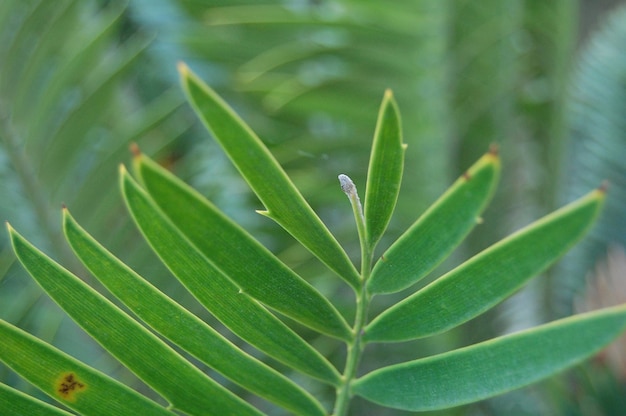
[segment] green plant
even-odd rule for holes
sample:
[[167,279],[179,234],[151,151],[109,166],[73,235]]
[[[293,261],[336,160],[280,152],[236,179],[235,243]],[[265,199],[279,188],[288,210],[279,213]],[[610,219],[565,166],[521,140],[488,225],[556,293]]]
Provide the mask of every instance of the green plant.
[[[121,36],[127,11],[124,2],[107,2],[68,0],[50,2],[35,0],[5,0],[0,6],[0,219],[8,219],[42,249],[64,264],[78,266],[75,258],[66,246],[57,216],[62,201],[70,205],[83,224],[104,244],[113,250],[124,247],[125,259],[138,266],[147,252],[140,245],[129,245],[129,240],[138,240],[127,216],[119,215],[124,204],[110,177],[120,159],[127,154],[129,143],[135,141],[152,154],[171,147],[190,124],[182,119],[183,94],[174,87],[173,91],[149,93],[145,80],[140,91],[133,75],[147,58],[146,49],[151,43],[151,37],[131,29]],[[0,298],[0,314],[46,340],[63,339],[58,333],[64,314],[56,308],[48,308],[41,291],[17,264],[5,233],[0,234],[0,283],[4,286]],[[0,364],[0,379],[10,383],[10,371]]]
[[[135,149],[133,166],[138,182],[122,167],[120,173],[122,193],[135,223],[164,264],[217,319],[244,341],[288,368],[336,389],[333,415],[346,415],[354,394],[387,407],[419,411],[452,407],[490,397],[537,381],[576,363],[603,348],[626,327],[626,307],[617,307],[576,316],[438,355],[379,368],[362,376],[357,372],[366,344],[403,341],[437,335],[473,318],[501,301],[543,270],[585,234],[601,208],[605,192],[602,187],[500,241],[370,320],[368,308],[378,295],[397,292],[417,283],[445,259],[472,229],[492,195],[499,176],[499,158],[495,147],[477,161],[395,242],[376,260],[373,253],[392,215],[401,182],[404,150],[397,107],[389,91],[383,98],[374,139],[362,209],[355,185],[345,174],[339,175],[340,184],[351,204],[361,245],[360,272],[255,134],[234,113],[212,90],[181,64],[182,83],[191,104],[267,209],[259,212],[277,222],[355,291],[354,323],[350,326],[329,300],[199,194]],[[136,320],[42,253],[9,226],[10,237],[18,259],[50,296],[98,342],[168,402],[164,407],[6,322],[1,320],[0,360],[56,400],[80,414],[100,415],[173,414],[257,415],[263,413],[222,386]],[[297,415],[326,415],[329,410],[309,392],[266,363],[253,357],[143,279],[88,235],[64,208],[64,233],[75,254],[114,296],[155,332],[240,387]],[[346,345],[348,351],[342,372],[270,310]],[[2,384],[0,391],[0,408],[11,414],[66,414]]]
[[582,49],[572,75],[571,98],[566,105],[569,137],[562,175],[565,179],[560,190],[561,199],[569,198],[587,184],[604,179],[611,183],[612,197],[608,200],[604,213],[588,239],[569,254],[559,266],[552,281],[553,286],[552,305],[553,313],[556,317],[571,313],[574,299],[582,290],[585,278],[599,261],[606,257],[611,245],[626,247],[626,225],[623,220],[623,214],[626,207],[626,185],[623,179],[626,174],[626,166],[622,162],[626,156],[626,147],[624,140],[626,129],[626,89],[623,84],[626,77],[626,57],[622,52],[622,46],[626,40],[626,6],[621,6],[610,13],[605,21]]

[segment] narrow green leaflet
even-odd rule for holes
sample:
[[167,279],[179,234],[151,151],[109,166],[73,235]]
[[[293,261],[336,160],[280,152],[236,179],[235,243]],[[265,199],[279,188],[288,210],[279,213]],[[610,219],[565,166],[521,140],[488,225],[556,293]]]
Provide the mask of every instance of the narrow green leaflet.
[[0,407],[6,414],[13,415],[44,416],[72,416],[72,414],[41,401],[25,394],[4,384],[0,383]]
[[355,381],[352,388],[353,393],[385,406],[412,411],[423,411],[447,408],[488,398],[539,381],[579,362],[599,351],[622,332],[626,326],[626,309],[622,306],[591,313],[574,316],[518,333],[498,338],[460,349],[430,357],[387,367],[376,370]]
[[206,259],[176,228],[124,169],[121,174],[122,190],[129,210],[145,238],[167,267],[208,310],[226,326],[240,337],[270,356],[304,373],[334,385],[339,382],[339,375],[336,369],[323,357],[300,337],[255,300],[251,298]]
[[[0,319],[0,359],[17,373],[48,395],[69,408],[82,414],[95,416],[99,415],[108,416],[113,414],[123,416],[134,416],[142,414],[160,416],[170,416],[174,414],[124,385],[101,373],[20,329]],[[25,402],[26,398],[18,397],[16,401],[12,401],[6,406],[0,406],[4,414],[21,415],[33,415],[38,413],[24,412],[7,412],[13,406],[26,408],[37,406]],[[15,394],[2,387],[0,391],[0,403]],[[53,414],[51,410],[44,415]],[[59,414],[65,414],[59,410]]]
[[369,293],[391,293],[404,289],[422,278],[442,261],[461,243],[477,222],[478,218],[493,194],[499,178],[500,164],[497,152],[493,149],[480,159],[445,192],[383,255],[376,264],[367,285]]
[[134,161],[135,168],[149,194],[161,209],[198,250],[246,293],[264,304],[303,324],[326,334],[345,340],[352,338],[350,329],[344,319],[323,295],[282,263],[270,252],[239,226],[226,217],[208,201],[191,188],[149,159],[144,155],[137,154]]
[[298,191],[269,151],[255,134],[214,91],[205,84],[182,63],[179,66],[183,87],[192,106],[207,128],[218,141],[242,175],[268,210],[262,213],[273,219],[292,235],[323,262],[349,283],[355,289],[359,284],[359,275],[345,252]]
[[406,146],[402,142],[402,137],[400,115],[391,90],[386,90],[379,113],[368,170],[364,208],[368,244],[372,251],[383,234],[389,222],[396,204],[401,182],[404,163],[404,154]]
[[322,416],[326,413],[319,403],[306,392],[290,380],[256,359],[243,352],[201,320],[168,297],[130,269],[99,244],[77,224],[68,211],[64,209],[64,230],[71,247],[84,264],[97,278],[108,289],[141,319],[162,335],[229,379],[254,393],[301,415]]
[[[261,415],[254,408],[209,378],[166,344],[97,292],[34,247],[14,230],[9,228],[10,237],[17,257],[31,275],[54,300],[63,309],[88,333],[106,349],[145,382],[170,402],[173,407],[187,413],[197,415],[219,415],[226,414],[249,415]],[[82,377],[82,373],[75,375],[68,373],[73,377]]]
[[366,342],[402,341],[436,334],[452,328],[486,311],[523,286],[526,282],[549,266],[583,236],[598,214],[605,198],[605,190],[597,189],[576,201],[550,214],[488,248],[408,298],[390,308],[374,319],[366,328],[364,338]]

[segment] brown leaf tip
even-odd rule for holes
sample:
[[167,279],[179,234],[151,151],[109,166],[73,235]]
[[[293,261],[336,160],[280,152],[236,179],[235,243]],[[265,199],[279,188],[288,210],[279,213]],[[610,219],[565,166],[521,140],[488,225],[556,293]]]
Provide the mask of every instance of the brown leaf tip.
[[604,180],[601,184],[598,189],[598,191],[604,194],[606,194],[608,190],[610,184],[608,180]]
[[129,148],[131,152],[134,157],[138,157],[141,155],[141,151],[137,143],[134,142],[130,144]]
[[488,153],[494,156],[498,156],[499,154],[499,145],[496,143],[492,143],[489,148],[489,149]]
[[471,174],[467,171],[462,174],[462,178],[466,181],[468,181],[472,178]]

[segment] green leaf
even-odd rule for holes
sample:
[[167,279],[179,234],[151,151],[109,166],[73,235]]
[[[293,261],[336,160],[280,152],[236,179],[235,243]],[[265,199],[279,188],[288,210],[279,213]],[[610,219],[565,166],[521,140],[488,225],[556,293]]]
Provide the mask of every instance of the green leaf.
[[162,341],[101,295],[35,248],[13,229],[9,228],[10,237],[17,257],[31,275],[54,300],[63,309],[88,333],[108,351],[146,383],[170,402],[173,407],[187,413],[200,415],[221,414],[261,415],[255,409],[209,378]]
[[13,415],[44,416],[72,416],[72,414],[43,402],[25,394],[2,383],[0,383],[0,409],[1,409],[8,414]]
[[375,266],[367,286],[370,293],[389,293],[401,290],[418,281],[444,260],[472,229],[493,194],[499,177],[500,165],[496,151],[493,149],[480,159],[463,175],[384,253]]
[[[17,373],[48,395],[69,408],[85,415],[98,415],[107,416],[112,414],[134,416],[141,414],[172,416],[173,414],[161,406],[102,373],[69,356],[61,351],[14,326],[0,319],[0,359]],[[12,406],[35,406],[24,402],[27,398],[21,397],[7,406],[1,405],[3,414],[26,415],[37,414],[29,412],[8,412]],[[11,393],[1,388],[0,403]],[[46,415],[54,413],[47,411]],[[66,413],[59,410],[59,414]]]
[[149,194],[157,204],[186,238],[209,260],[247,294],[264,304],[303,324],[326,334],[345,340],[352,338],[350,329],[344,319],[323,295],[282,263],[270,252],[239,226],[226,217],[208,201],[194,190],[146,157],[138,154],[134,162],[135,168]]
[[401,182],[404,163],[404,153],[406,146],[402,142],[402,137],[400,115],[391,90],[386,90],[379,113],[368,170],[364,208],[368,244],[372,251],[383,234],[389,222],[396,204]]
[[623,306],[567,318],[518,333],[498,338],[449,352],[376,370],[355,381],[352,392],[376,403],[395,408],[414,411],[423,411],[447,408],[488,398],[541,380],[577,363],[599,351],[622,332],[626,326],[626,310]]
[[399,341],[434,335],[452,328],[486,311],[523,286],[526,282],[546,268],[582,237],[591,225],[599,212],[605,198],[605,190],[597,189],[580,199],[552,213],[493,245],[411,296],[382,313],[367,326],[364,338],[366,342]]
[[132,216],[145,238],[167,267],[209,311],[234,333],[268,355],[304,373],[334,385],[339,382],[339,375],[335,368],[314,349],[288,327],[242,290],[209,262],[178,230],[123,168],[121,175],[122,191]]
[[179,66],[183,87],[192,106],[207,128],[218,141],[234,164],[267,209],[263,214],[273,219],[354,288],[359,286],[359,275],[345,252],[286,175],[278,163],[254,132],[249,128],[219,96],[186,67],[182,62]]
[[307,393],[290,380],[258,360],[243,352],[201,320],[168,297],[130,269],[99,244],[79,226],[67,210],[64,210],[64,231],[72,249],[98,280],[141,319],[162,335],[229,379],[254,393],[286,408],[297,414],[323,416],[325,412],[321,405]]

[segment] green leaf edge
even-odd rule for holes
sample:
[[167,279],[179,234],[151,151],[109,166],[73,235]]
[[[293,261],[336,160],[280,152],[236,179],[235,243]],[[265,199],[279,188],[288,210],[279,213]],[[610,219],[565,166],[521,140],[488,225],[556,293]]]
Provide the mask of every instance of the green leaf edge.
[[[179,63],[178,67],[183,88],[191,105],[205,126],[220,144],[239,171],[266,208],[266,211],[257,211],[274,220],[352,287],[357,290],[360,284],[360,276],[344,250],[309,205],[262,142],[243,120],[209,87],[203,82],[183,63]],[[218,115],[209,116],[206,112],[208,105],[214,111],[219,111]],[[227,123],[227,125],[219,127],[217,123]],[[245,155],[240,154],[241,149],[245,149]]]
[[[160,210],[147,194],[122,166],[120,170],[120,179],[123,196],[131,216],[149,245],[173,274],[201,304],[234,333],[244,340],[275,359],[303,373],[332,385],[339,385],[340,376],[336,369],[317,351],[286,325],[255,300],[249,296],[211,264],[180,232]],[[155,225],[159,227],[158,233],[166,232],[170,234],[167,246],[156,246],[158,242],[147,233],[152,231],[145,227]],[[155,224],[144,221],[137,214],[137,209],[143,209],[142,213],[147,213],[156,217]],[[206,274],[202,282],[198,278],[198,274],[189,272],[192,267],[198,267]],[[236,294],[237,300],[231,295],[226,297],[227,293]],[[220,309],[220,302],[229,307]],[[136,204],[142,204],[146,208],[141,208]],[[178,244],[170,244],[175,239]],[[218,290],[221,295],[216,297]]]
[[364,206],[364,215],[366,224],[367,242],[372,252],[386,230],[396,205],[402,178],[406,145],[402,141],[402,134],[400,114],[392,92],[389,88],[385,93],[379,111],[369,163]]
[[67,209],[63,209],[63,229],[73,251],[81,261],[103,285],[138,317],[160,334],[227,378],[255,394],[298,414],[316,416],[323,416],[325,412],[322,406],[307,392],[278,372],[255,358],[242,351],[203,321],[181,306],[132,270],[103,247],[78,224]]
[[[584,236],[597,217],[603,205],[606,195],[605,189],[601,187],[532,223],[494,244],[407,298],[386,310],[365,327],[364,342],[397,342],[429,336],[446,331],[483,313],[513,293],[548,267]],[[477,287],[474,281],[471,291],[466,290],[470,272],[483,268],[483,281],[486,265],[492,270],[495,263],[494,256],[499,256],[522,242],[530,236],[536,239],[541,237],[533,235],[539,230],[544,232],[545,228],[564,218],[569,220],[578,219],[574,214],[583,215],[577,229],[567,229],[572,235],[558,248],[554,248],[554,252],[540,264],[534,264],[530,270],[523,271],[521,275],[515,276],[504,268],[514,266],[504,261],[500,272],[493,271],[490,279],[478,287],[487,291],[488,300],[470,305],[466,303],[467,308],[459,312],[455,305],[474,300],[472,292]],[[506,279],[501,278],[503,272],[510,276]],[[433,323],[443,318],[449,318],[438,323]]]
[[[356,380],[352,386],[352,392],[373,402],[389,407],[413,411],[439,410],[485,399],[531,384],[572,366],[601,350],[626,329],[626,305],[569,317],[524,331],[504,336],[470,346],[426,358],[390,366],[375,370]],[[541,352],[553,353],[558,350],[560,354],[552,361]],[[569,354],[563,355],[564,348],[574,349]],[[542,358],[545,362],[537,364]],[[498,360],[500,356],[504,361]]]
[[[0,319],[0,332],[2,340],[0,344],[0,354],[1,360],[18,374],[52,398],[71,409],[84,414],[109,416],[113,410],[124,414],[131,414],[138,411],[148,412],[155,415],[170,416],[174,414],[156,403],[103,373],[90,367],[65,353],[4,320]],[[88,386],[85,390],[76,393],[73,400],[64,399],[57,394],[57,381],[65,374],[74,374],[76,379]],[[108,403],[112,396],[118,399],[113,403]],[[9,349],[11,341],[15,345],[14,349]],[[7,407],[0,407],[4,412]]]
[[229,219],[200,194],[143,154],[136,152],[133,161],[133,167],[141,182],[152,199],[179,230],[210,262],[243,290],[247,294],[265,305],[302,324],[327,335],[346,341],[352,339],[353,335],[346,321],[329,301],[316,289],[286,266],[269,251],[238,225]]
[[72,414],[26,394],[5,384],[0,383],[0,408],[3,412],[7,412],[12,415],[45,416],[72,416]]
[[[496,189],[500,173],[500,160],[495,146],[484,155],[448,188],[386,251],[374,267],[370,278],[367,283],[367,290],[373,294],[383,294],[397,292],[410,286],[423,278],[446,258],[462,241],[478,222],[480,215],[491,199]],[[462,205],[465,215],[450,218],[442,218],[447,210],[460,204],[462,199],[466,202]],[[468,211],[468,192],[474,192],[471,196],[474,200],[473,209]],[[450,229],[456,233],[447,232],[450,237],[444,239],[441,235]],[[421,262],[419,269],[415,270],[417,260]]]
[[[22,377],[58,402],[77,412],[84,414],[108,416],[113,411],[120,415],[135,416],[139,411],[157,415],[170,416],[174,415],[165,408],[101,372],[85,364],[17,327],[0,319],[0,360]],[[73,374],[76,380],[86,386],[84,390],[75,392],[73,397],[65,398],[58,394],[58,384],[67,374]],[[103,402],[103,397],[109,398]],[[2,407],[3,412],[7,409]]]
[[[257,410],[204,374],[157,337],[108,300],[32,245],[13,229],[9,228],[10,237],[17,257],[29,273],[54,301],[80,326],[101,345],[142,380],[165,398],[172,407],[191,414],[210,414],[218,412],[227,412],[244,415],[262,415]],[[146,355],[149,351],[151,357],[158,357],[158,362],[146,360]],[[38,273],[40,265],[46,268],[46,273]],[[183,390],[178,386],[187,386]]]

